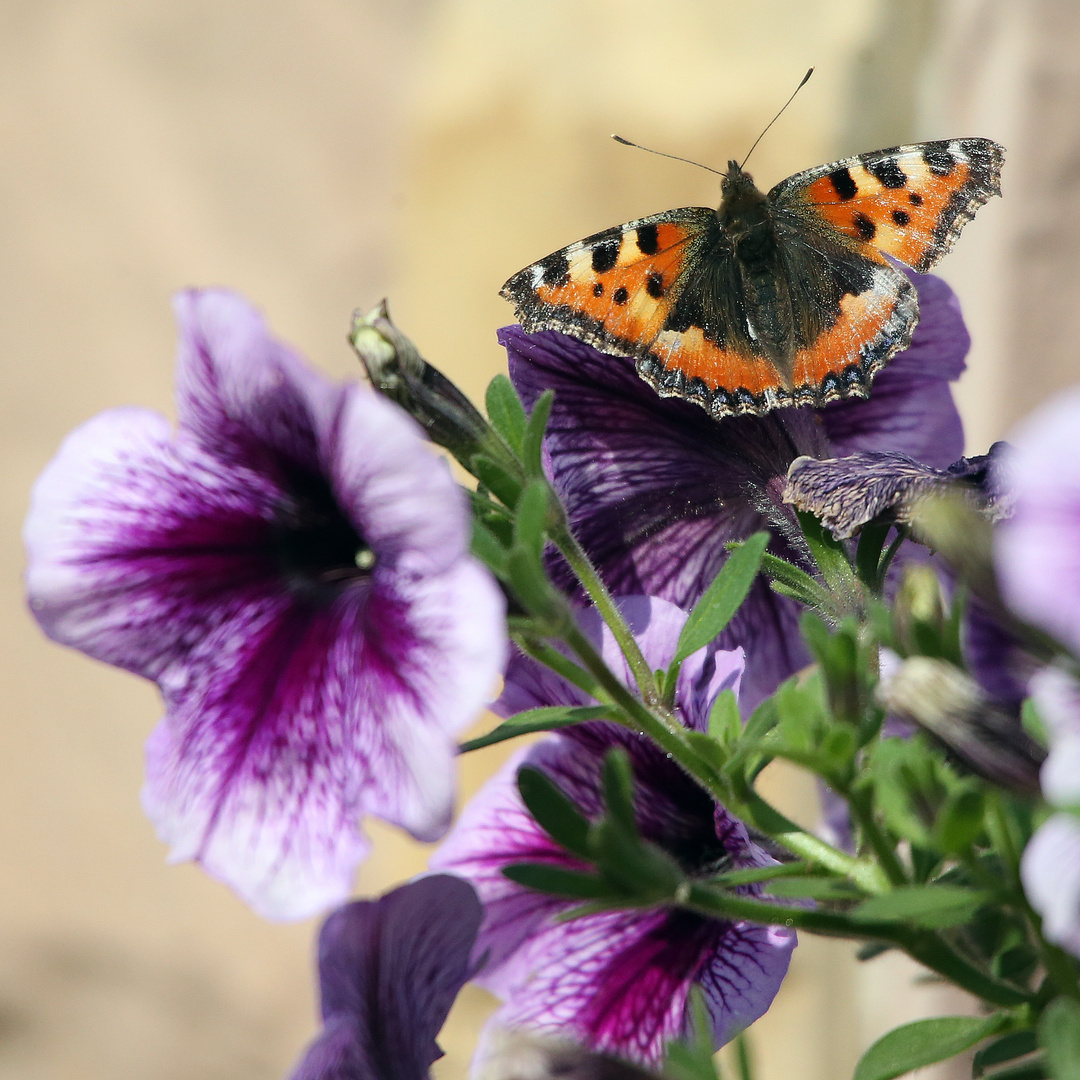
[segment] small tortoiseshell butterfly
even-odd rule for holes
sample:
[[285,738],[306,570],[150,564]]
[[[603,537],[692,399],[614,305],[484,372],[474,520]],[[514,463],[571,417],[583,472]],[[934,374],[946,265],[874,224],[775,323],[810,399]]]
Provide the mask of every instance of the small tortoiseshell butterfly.
[[723,175],[720,209],[693,207],[675,209],[602,231],[546,257],[511,277],[502,288],[527,333],[549,329],[569,334],[605,352],[634,357],[639,375],[663,396],[677,396],[698,403],[718,418],[731,414],[760,414],[785,405],[819,405],[850,396],[866,397],[874,374],[909,343],[918,319],[918,297],[909,280],[885,255],[924,273],[937,263],[981,205],[997,193],[1004,148],[989,140],[976,138],[921,143],[864,154],[795,174],[764,194],[734,160]]

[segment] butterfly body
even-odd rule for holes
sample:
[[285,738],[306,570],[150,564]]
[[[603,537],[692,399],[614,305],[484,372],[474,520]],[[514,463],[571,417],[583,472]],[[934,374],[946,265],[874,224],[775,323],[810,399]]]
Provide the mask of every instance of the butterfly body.
[[606,352],[633,357],[639,374],[663,396],[679,396],[701,404],[716,417],[739,413],[759,414],[787,405],[818,405],[849,396],[866,396],[873,376],[896,353],[907,346],[919,317],[915,288],[885,255],[925,272],[941,257],[979,206],[998,191],[1002,149],[987,139],[967,139],[900,147],[848,159],[796,174],[764,194],[735,161],[724,175],[719,208],[683,207],[605,230],[557,252],[514,275],[502,288],[528,333],[549,328],[573,335]]

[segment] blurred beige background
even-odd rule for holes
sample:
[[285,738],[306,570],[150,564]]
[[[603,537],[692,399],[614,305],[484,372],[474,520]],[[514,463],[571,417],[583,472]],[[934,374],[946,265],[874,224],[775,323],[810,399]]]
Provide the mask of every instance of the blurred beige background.
[[[718,167],[747,148],[811,63],[819,72],[754,154],[753,171],[762,186],[836,156],[917,139],[986,134],[1009,147],[1005,199],[986,208],[942,268],[963,299],[977,344],[960,392],[973,452],[981,450],[1046,393],[1075,379],[1080,178],[1080,12],[1071,0],[650,0],[249,0],[122,4],[98,0],[0,0],[0,362],[3,366],[2,687],[6,711],[0,734],[0,1080],[258,1080],[283,1076],[313,1029],[312,924],[268,925],[192,867],[164,867],[164,851],[139,811],[142,743],[159,712],[154,688],[46,643],[21,606],[19,530],[30,485],[67,430],[103,408],[132,403],[171,412],[172,327],[168,295],[187,284],[227,284],[263,305],[276,331],[337,377],[356,373],[344,339],[351,310],[388,295],[397,322],[476,398],[503,363],[492,333],[512,314],[495,294],[518,267],[597,228],[676,205],[716,204],[715,176],[611,144],[610,131]],[[947,1006],[886,960],[858,969],[845,946],[805,939],[776,1006],[754,1032],[762,1080],[843,1080],[861,1049],[890,1024]],[[376,826],[377,849],[356,890],[373,894],[423,868],[425,851]],[[479,993],[464,996],[450,1021],[440,1078],[464,1077],[475,1026],[487,1005]],[[811,796],[795,777],[776,777],[776,793],[806,816]],[[464,786],[472,789],[499,758],[494,751],[465,761]]]

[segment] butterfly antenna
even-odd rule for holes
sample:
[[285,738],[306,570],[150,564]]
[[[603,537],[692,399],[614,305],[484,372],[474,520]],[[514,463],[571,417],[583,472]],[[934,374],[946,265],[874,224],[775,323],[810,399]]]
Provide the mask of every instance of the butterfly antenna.
[[740,170],[744,167],[747,161],[768,130],[772,127],[786,109],[797,94],[811,77],[815,69],[812,66],[806,73],[790,97],[757,138],[740,165]]
[[726,174],[697,162],[686,158],[675,155],[654,150],[635,143],[616,134],[612,134],[612,139],[621,144],[639,149],[656,155],[691,164],[721,176],[727,175]]

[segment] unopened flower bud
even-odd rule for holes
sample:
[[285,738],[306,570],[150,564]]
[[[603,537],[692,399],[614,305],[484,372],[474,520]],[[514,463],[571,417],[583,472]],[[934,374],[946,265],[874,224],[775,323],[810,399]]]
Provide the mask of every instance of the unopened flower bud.
[[404,409],[423,427],[434,442],[446,448],[468,469],[475,455],[482,453],[501,462],[507,455],[506,448],[482,415],[458,387],[422,357],[413,343],[393,325],[384,300],[366,316],[354,312],[349,340],[361,361],[373,386]]
[[892,715],[914,722],[930,734],[971,772],[1001,787],[1022,794],[1036,794],[1039,789],[1039,770],[1046,753],[1023,730],[1020,719],[995,706],[971,677],[947,661],[917,655],[905,660],[891,677],[881,683],[877,690],[878,703]]

